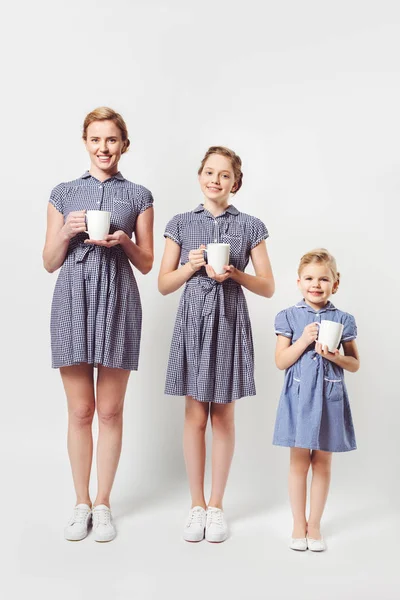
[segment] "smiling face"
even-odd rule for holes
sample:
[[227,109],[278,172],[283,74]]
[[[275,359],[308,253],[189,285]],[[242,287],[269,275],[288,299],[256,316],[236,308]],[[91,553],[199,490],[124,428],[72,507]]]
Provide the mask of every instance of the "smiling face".
[[103,120],[101,121],[94,121],[88,126],[86,136],[85,145],[90,157],[91,165],[90,173],[98,179],[103,180],[118,172],[118,163],[124,148],[121,131],[117,125],[111,120]]
[[233,168],[230,159],[219,154],[211,154],[207,159],[205,164],[199,176],[199,181],[201,188],[206,200],[222,205],[227,203],[231,192],[235,192],[235,178]]
[[319,262],[314,262],[304,266],[300,273],[299,279],[297,280],[298,286],[305,300],[310,306],[316,310],[323,308],[327,303],[330,297],[336,290],[338,286],[338,282],[334,280],[333,273],[327,264]]

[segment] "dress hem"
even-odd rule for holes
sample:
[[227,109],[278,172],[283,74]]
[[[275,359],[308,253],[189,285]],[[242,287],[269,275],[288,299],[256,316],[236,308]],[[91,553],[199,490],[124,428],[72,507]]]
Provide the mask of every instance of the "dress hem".
[[305,449],[322,451],[336,453],[340,453],[352,451],[357,449],[357,446],[352,447],[343,449],[330,449],[319,447],[315,445],[311,446],[312,445],[302,445],[296,444],[291,441],[279,442],[273,440],[273,445],[283,447],[300,448]]

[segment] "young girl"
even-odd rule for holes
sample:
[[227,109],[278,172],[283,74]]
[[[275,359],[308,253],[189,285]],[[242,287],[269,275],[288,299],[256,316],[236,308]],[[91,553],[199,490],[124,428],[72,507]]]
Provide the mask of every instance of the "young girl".
[[[355,341],[357,330],[354,316],[337,309],[329,300],[330,296],[337,292],[340,275],[337,270],[335,259],[324,248],[311,251],[301,258],[297,282],[304,300],[278,314],[275,321],[275,331],[277,335],[276,364],[280,370],[286,369],[285,380],[277,413],[273,444],[291,447],[289,482],[289,493],[294,522],[291,545],[294,550],[322,551],[326,547],[320,532],[320,523],[329,489],[332,452],[345,452],[356,448],[355,436],[343,370],[355,372],[359,369],[359,356]],[[325,319],[343,324],[341,343],[344,355],[337,349],[331,353],[327,347],[317,342],[319,324]],[[311,464],[313,474],[310,493],[310,511],[308,523],[306,517],[307,474]]]
[[[184,453],[192,501],[192,506],[183,534],[186,541],[200,541],[205,537],[210,542],[223,542],[229,534],[222,510],[222,502],[234,448],[234,400],[255,394],[253,371],[253,347],[250,321],[242,286],[261,296],[271,297],[274,291],[274,280],[264,240],[268,237],[267,229],[259,219],[240,212],[229,202],[230,196],[238,191],[242,184],[241,160],[233,151],[223,147],[211,147],[207,152],[198,171],[200,186],[205,200],[192,211],[176,215],[167,225],[165,233],[166,243],[159,278],[159,290],[163,295],[172,293],[185,284],[179,306],[172,342],[166,381],[165,394],[186,396],[186,405],[184,431]],[[230,243],[230,265],[225,265],[224,275],[217,275],[211,266],[206,263],[204,255],[206,243]],[[212,458],[212,488],[208,508],[204,497],[205,431],[209,415],[213,433]],[[243,273],[251,257],[256,275]]]

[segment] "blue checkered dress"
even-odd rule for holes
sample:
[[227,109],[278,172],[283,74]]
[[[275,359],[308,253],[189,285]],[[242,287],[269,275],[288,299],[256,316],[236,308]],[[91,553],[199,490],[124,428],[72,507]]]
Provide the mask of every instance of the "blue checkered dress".
[[[165,393],[178,396],[189,395],[202,402],[228,403],[241,397],[255,395],[253,342],[250,321],[243,289],[230,278],[221,284],[208,277],[204,266],[186,282],[180,301],[172,341],[166,379]],[[269,236],[266,227],[259,219],[240,212],[231,204],[223,214],[215,217],[200,204],[194,211],[176,215],[167,225],[164,235],[178,244],[181,248],[180,264],[187,264],[190,250],[197,249],[200,245],[215,242],[230,244],[230,263],[243,272],[248,264],[251,250]]]
[[[284,384],[277,412],[273,444],[278,445],[336,452],[350,451],[356,448],[355,435],[349,401],[342,368],[319,355],[315,350],[315,343],[312,343],[295,363],[286,370]],[[344,324],[341,342],[354,340],[357,335],[357,327],[353,316],[338,309],[330,302],[317,312],[303,300],[295,305],[278,313],[275,320],[275,333],[289,338],[293,344],[302,334],[305,326],[326,319]]]
[[[141,330],[141,302],[135,278],[127,256],[120,245],[110,248],[83,244],[88,234],[82,233],[71,239],[67,253],[56,283],[52,304],[51,325],[52,367],[57,368],[81,363],[100,364],[108,367],[137,370],[138,365]],[[80,210],[106,210],[111,212],[110,234],[121,229],[131,237],[134,231],[137,216],[153,204],[152,195],[146,188],[128,181],[119,173],[104,182],[99,181],[87,172],[79,179],[58,185],[51,193],[50,202],[66,218],[69,212]]]

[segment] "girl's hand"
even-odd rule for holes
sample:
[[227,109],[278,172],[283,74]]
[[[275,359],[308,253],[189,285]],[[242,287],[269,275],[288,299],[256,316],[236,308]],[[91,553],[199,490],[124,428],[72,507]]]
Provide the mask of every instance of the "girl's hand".
[[193,272],[196,272],[206,265],[206,263],[204,259],[204,255],[205,245],[201,245],[198,249],[191,250],[188,257],[190,266]]
[[216,274],[214,270],[210,265],[206,265],[206,270],[208,277],[215,280],[219,283],[222,283],[228,279],[234,276],[234,275],[237,270],[233,265],[224,265],[225,273],[226,274]]
[[315,350],[317,353],[325,358],[326,358],[332,362],[336,362],[337,361],[337,357],[341,355],[338,349],[335,349],[333,353],[329,351],[327,346],[322,344],[316,341]]
[[304,343],[307,347],[314,342],[315,342],[318,336],[318,324],[314,322],[310,324],[305,327],[301,336],[300,339],[302,339]]
[[82,210],[80,211],[72,211],[68,214],[64,225],[61,230],[66,237],[70,240],[78,234],[86,231],[86,227],[85,216],[86,210]]
[[104,240],[94,240],[88,239],[83,242],[86,244],[91,244],[105,247],[110,248],[120,244],[123,245],[125,241],[129,240],[129,236],[122,230],[118,230],[112,234],[107,235]]

